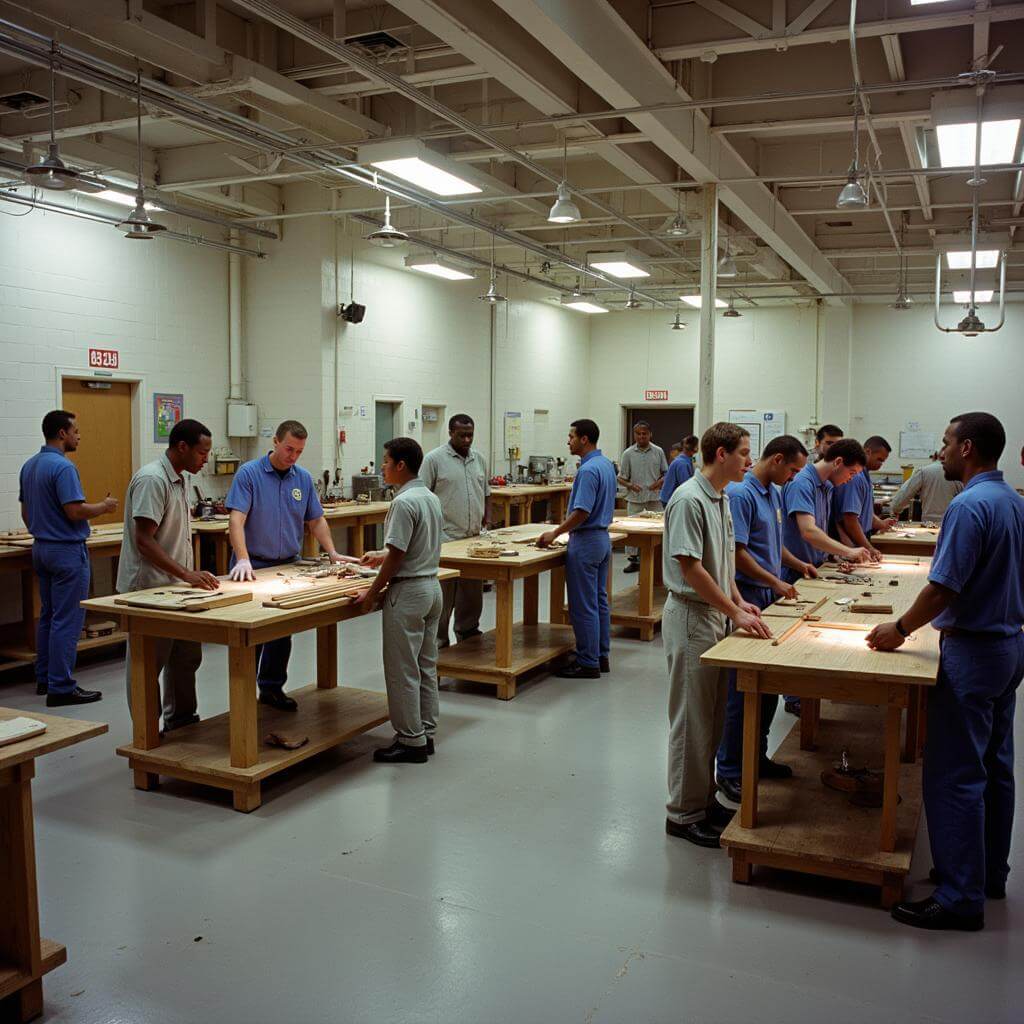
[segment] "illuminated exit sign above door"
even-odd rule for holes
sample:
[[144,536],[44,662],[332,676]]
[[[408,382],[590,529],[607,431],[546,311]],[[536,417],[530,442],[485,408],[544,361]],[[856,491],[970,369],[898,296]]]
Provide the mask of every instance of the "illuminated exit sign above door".
[[669,397],[669,390],[645,390],[644,395],[644,401],[651,402],[668,401]]

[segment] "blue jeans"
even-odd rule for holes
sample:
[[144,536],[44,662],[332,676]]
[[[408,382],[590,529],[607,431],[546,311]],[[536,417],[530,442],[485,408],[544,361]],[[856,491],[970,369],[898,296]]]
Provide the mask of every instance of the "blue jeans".
[[80,602],[88,598],[91,574],[89,558],[84,542],[59,542],[36,540],[32,547],[32,561],[38,580],[41,605],[37,631],[35,672],[37,683],[46,684],[50,694],[69,694],[77,685],[72,675],[77,660],[77,646],[86,614]]
[[[287,680],[287,671],[292,645],[292,636],[287,636],[256,646],[255,652],[257,667],[257,684],[261,688],[282,690]],[[290,564],[298,560],[298,555],[294,558],[269,561],[250,556],[253,569],[262,569],[277,565]],[[235,564],[236,559],[232,555],[231,566]]]
[[949,912],[974,914],[983,910],[985,886],[1005,886],[1014,812],[1013,725],[1016,691],[1024,673],[1024,633],[1005,638],[956,635],[943,636],[938,681],[929,696],[927,734],[923,763],[923,791],[933,863],[941,881],[933,896]]
[[569,617],[575,634],[577,662],[583,667],[598,668],[600,657],[608,657],[610,649],[610,614],[607,593],[607,576],[612,546],[606,529],[590,529],[570,533],[566,562],[566,578]]
[[[735,669],[728,672],[728,693],[724,731],[717,753],[717,774],[719,778],[739,781],[742,773],[742,754],[744,707],[745,695],[736,689],[737,675]],[[778,705],[778,696],[774,694],[764,694],[761,699],[760,758],[767,759],[768,734]],[[763,609],[774,602],[776,594],[769,588],[761,587],[737,580],[737,586],[743,598]]]

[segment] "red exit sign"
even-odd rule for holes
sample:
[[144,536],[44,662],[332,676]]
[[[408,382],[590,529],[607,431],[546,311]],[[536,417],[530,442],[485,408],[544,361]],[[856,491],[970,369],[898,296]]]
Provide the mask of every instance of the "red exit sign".
[[91,368],[116,369],[119,367],[119,354],[117,350],[89,348],[88,353],[88,364]]
[[649,402],[668,401],[669,397],[669,394],[668,390],[645,390],[644,395],[644,400]]

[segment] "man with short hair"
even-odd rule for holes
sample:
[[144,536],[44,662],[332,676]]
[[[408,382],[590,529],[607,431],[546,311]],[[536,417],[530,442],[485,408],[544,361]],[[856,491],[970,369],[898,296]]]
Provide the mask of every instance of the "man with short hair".
[[873,490],[870,473],[880,469],[891,452],[891,446],[882,436],[874,435],[864,442],[866,461],[864,469],[845,483],[836,487],[833,496],[833,516],[839,538],[852,546],[867,549],[874,561],[881,561],[882,553],[870,543],[870,537],[875,533],[883,533],[892,529],[896,520],[883,520],[875,514]]
[[[668,464],[663,450],[657,445],[652,443],[652,434],[650,426],[646,421],[640,420],[633,427],[634,444],[625,450],[621,456],[618,483],[626,487],[627,515],[633,515],[644,510],[661,511],[662,505],[657,495],[663,483]],[[639,550],[635,547],[626,547],[628,563],[623,572],[629,573],[638,572],[640,567]]]
[[1015,806],[1013,751],[1015,698],[1024,670],[1024,498],[1014,492],[997,467],[1007,441],[999,419],[982,411],[954,416],[944,432],[941,460],[947,477],[966,485],[946,510],[925,586],[909,610],[894,622],[878,625],[866,636],[869,648],[888,651],[900,647],[908,636],[930,623],[942,633],[938,678],[928,695],[927,736],[923,761],[923,796],[934,867],[930,877],[937,887],[929,899],[896,903],[891,914],[898,922],[925,929],[981,930],[986,899],[1004,899]]
[[382,470],[386,484],[397,488],[384,525],[384,548],[364,555],[362,563],[380,568],[377,577],[358,601],[372,605],[384,589],[382,621],[383,660],[390,718],[396,736],[391,746],[374,751],[374,760],[383,763],[425,763],[433,753],[439,703],[437,671],[438,625],[444,601],[437,577],[442,544],[444,515],[439,497],[428,489],[418,475],[424,457],[420,445],[412,438],[398,437],[385,443]]
[[681,452],[670,464],[664,478],[660,494],[660,499],[663,505],[667,505],[673,493],[684,483],[694,475],[695,469],[694,459],[699,446],[699,439],[694,435],[688,435],[681,441]]
[[[211,592],[219,588],[217,577],[194,566],[186,474],[198,474],[207,462],[212,445],[211,431],[196,419],[183,419],[174,426],[168,438],[168,448],[158,459],[141,467],[130,480],[125,503],[125,526],[116,584],[117,591],[121,594],[179,583]],[[197,722],[196,673],[203,659],[201,642],[184,639],[154,638],[155,672],[162,681],[162,708],[164,733]],[[126,655],[127,697],[131,708],[131,651]]]
[[556,528],[542,534],[537,543],[540,548],[548,547],[563,533],[570,534],[566,557],[566,581],[569,615],[576,641],[575,660],[555,673],[557,677],[575,679],[598,679],[601,673],[610,671],[610,612],[607,594],[607,578],[611,547],[608,531],[613,515],[617,480],[613,464],[597,446],[600,434],[597,424],[589,419],[579,419],[571,424],[568,440],[569,453],[581,459],[569,497],[567,518]]
[[[449,442],[425,455],[419,475],[424,484],[439,497],[444,517],[444,540],[448,541],[477,536],[488,524],[490,487],[486,460],[473,446],[475,423],[468,414],[456,414],[449,419]],[[442,648],[449,646],[449,625],[454,610],[454,627],[457,642],[480,635],[480,620],[483,603],[483,580],[459,579],[445,580],[441,585],[444,602],[438,625],[438,645]]]
[[950,503],[964,488],[960,480],[947,480],[943,465],[934,454],[932,460],[927,466],[917,468],[891,499],[890,506],[893,515],[898,516],[917,496],[921,499],[921,521],[940,523]]
[[37,627],[35,672],[37,695],[47,694],[47,707],[83,704],[101,700],[102,692],[80,689],[72,675],[77,660],[77,646],[86,615],[80,603],[88,597],[91,573],[85,542],[90,534],[89,520],[116,510],[118,502],[108,494],[101,502],[86,503],[77,469],[67,456],[79,448],[80,432],[73,413],[63,410],[52,410],[41,421],[45,445],[22,466],[19,477],[19,498],[22,520],[33,538],[32,561],[37,578],[41,605]]
[[[229,535],[232,551],[230,579],[245,581],[255,579],[254,570],[297,561],[301,554],[305,524],[332,562],[357,561],[337,554],[311,475],[297,464],[305,446],[308,435],[306,428],[296,420],[286,420],[280,424],[274,436],[272,451],[260,458],[243,464],[237,472],[225,502],[229,510]],[[287,636],[257,646],[259,701],[280,710],[295,711],[298,703],[284,693],[292,637]]]
[[772,636],[757,606],[743,598],[736,584],[734,528],[726,485],[742,480],[750,464],[750,433],[734,423],[719,422],[707,429],[701,439],[702,470],[674,493],[665,511],[663,574],[668,593],[661,624],[670,682],[667,833],[702,847],[719,847],[721,832],[734,814],[715,799],[714,759],[724,727],[728,687],[726,669],[701,664],[701,656],[730,632],[730,623],[764,639]]
[[814,449],[812,462],[816,463],[825,459],[831,446],[844,437],[842,429],[834,424],[825,424],[818,428],[815,434],[816,444]]

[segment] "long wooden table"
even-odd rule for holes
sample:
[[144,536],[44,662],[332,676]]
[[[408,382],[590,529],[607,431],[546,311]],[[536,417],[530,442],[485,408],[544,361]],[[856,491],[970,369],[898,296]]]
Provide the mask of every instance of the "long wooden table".
[[900,523],[891,532],[874,534],[871,538],[871,543],[884,554],[931,557],[934,553],[939,532],[938,528],[926,527],[919,523]]
[[[128,759],[136,789],[155,789],[161,774],[232,791],[235,810],[249,812],[261,806],[261,781],[336,745],[382,724],[389,719],[385,694],[338,685],[338,623],[372,612],[343,598],[293,610],[264,607],[262,601],[288,588],[280,577],[291,574],[281,566],[256,571],[256,583],[221,582],[222,592],[253,591],[254,601],[192,613],[117,605],[113,596],[88,600],[84,606],[120,618],[130,638],[133,740],[116,751]],[[155,641],[160,637],[191,640],[228,646],[229,711],[161,737],[159,730],[160,700],[155,661]],[[283,712],[257,703],[256,645],[311,629],[317,631],[316,682],[287,692],[299,702],[298,712]],[[308,736],[308,743],[295,751],[266,745],[261,739],[267,732],[277,731]],[[457,572],[441,572],[441,579],[457,576]]]
[[636,586],[617,591],[610,598],[611,624],[637,629],[641,640],[653,641],[656,629],[660,626],[667,592],[662,579],[662,545],[664,529],[664,518],[618,516],[613,520],[612,529],[617,533],[625,534],[625,545],[639,548],[640,566]]
[[501,522],[507,526],[513,526],[513,509],[519,509],[519,524],[529,524],[532,520],[532,510],[535,502],[548,501],[548,520],[555,523],[563,521],[566,515],[566,508],[571,487],[570,483],[558,483],[545,485],[523,484],[492,487],[490,491],[491,521],[496,525]]
[[[834,629],[804,620],[778,644],[734,633],[707,652],[701,662],[737,669],[737,688],[745,694],[741,810],[722,835],[722,845],[729,850],[735,882],[749,883],[754,864],[880,885],[884,907],[899,899],[910,866],[921,808],[921,774],[917,759],[921,745],[924,695],[936,680],[939,656],[938,632],[926,626],[896,652],[869,651],[864,639],[871,624],[892,620],[908,608],[926,581],[928,561],[905,559],[857,570],[878,582],[853,584],[804,581],[797,586],[802,596],[815,602],[823,597],[829,602],[814,612],[820,622],[846,624],[854,629]],[[795,769],[793,780],[758,780],[761,695],[782,693],[801,697],[801,718],[775,756]],[[823,787],[820,772],[833,768],[848,747],[853,763],[885,771],[880,810],[850,805],[847,794]],[[777,638],[797,620],[802,609],[773,605],[764,612]],[[893,605],[892,613],[868,614],[849,611],[835,600],[848,597]],[[826,718],[822,718],[822,700],[832,701]],[[901,745],[901,724],[906,711],[906,731]]]
[[35,759],[48,753],[105,733],[109,727],[104,724],[0,707],[0,720],[28,716],[47,725],[45,733],[0,747],[0,916],[0,1020],[20,1023],[38,1017],[43,1011],[42,977],[67,960],[67,952],[63,944],[40,937],[40,931],[31,781],[35,774]]

